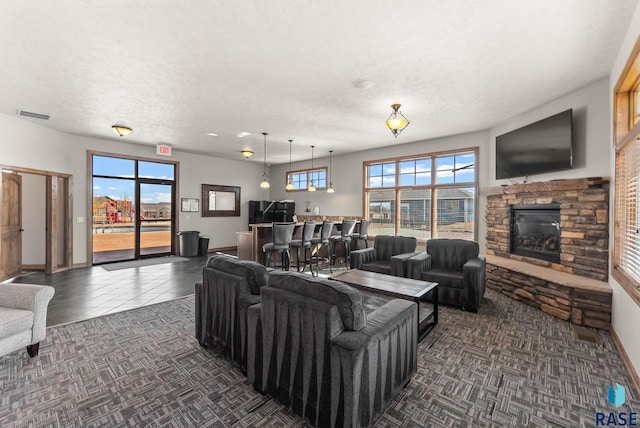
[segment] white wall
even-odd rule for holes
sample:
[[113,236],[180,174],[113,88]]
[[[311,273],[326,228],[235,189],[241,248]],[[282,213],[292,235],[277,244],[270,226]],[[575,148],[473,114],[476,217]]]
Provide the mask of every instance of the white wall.
[[[560,179],[595,177],[611,177],[609,164],[610,152],[609,148],[610,132],[609,113],[610,109],[609,98],[608,79],[605,78],[571,93],[562,96],[551,102],[505,121],[489,130],[488,151],[488,156],[484,158],[487,162],[485,170],[488,175],[487,186],[492,187],[500,185],[528,182],[536,182]],[[520,177],[504,180],[495,180],[496,159],[495,154],[496,150],[495,138],[497,136],[569,109],[573,109],[573,169],[525,177]],[[487,228],[484,219],[486,211],[486,197],[482,196],[480,200],[480,217],[479,232],[481,249],[486,247],[486,238]]]
[[590,85],[561,97],[549,103],[505,121],[490,130],[489,145],[488,169],[490,173],[489,186],[524,182],[525,177],[502,180],[495,180],[495,140],[497,136],[571,108],[573,112],[573,169],[529,176],[527,182],[536,182],[560,179],[595,177],[610,177],[609,156],[610,129],[609,116],[610,109],[608,79],[604,78]]
[[[610,276],[609,282],[613,289],[613,315],[612,324],[626,351],[635,368],[636,372],[640,374],[640,328],[640,308],[614,278]],[[637,7],[626,35],[610,73],[608,93],[611,98],[618,79],[640,34],[640,7]],[[610,154],[609,165],[612,172],[611,202],[614,196],[613,190],[615,181],[615,155],[612,138],[613,110],[610,106],[607,127],[608,135],[606,141]],[[613,222],[610,220],[610,249],[613,245]],[[613,213],[613,202],[609,211]]]
[[22,178],[22,228],[25,230],[22,234],[22,263],[29,265],[40,265],[44,266],[46,254],[45,250],[46,226],[46,201],[45,197],[46,191],[46,180],[44,176],[29,174],[21,174]]
[[[3,131],[3,138],[0,147],[3,165],[72,174],[73,178],[73,264],[86,263],[87,239],[86,223],[76,223],[77,217],[83,217],[85,221],[90,221],[87,198],[87,150],[92,150],[111,153],[150,158],[168,159],[155,154],[155,147],[137,145],[128,143],[126,139],[119,141],[76,136],[53,130],[21,118],[0,114],[0,127]],[[262,164],[240,160],[233,161],[181,152],[174,146],[172,159],[181,162],[179,188],[177,192],[178,202],[181,197],[201,198],[201,184],[233,185],[241,187],[241,217],[202,218],[199,213],[179,213],[179,230],[197,230],[210,237],[210,248],[236,246],[236,231],[246,230],[248,222],[248,201],[255,199],[269,199],[268,192],[258,188],[262,171]]]
[[[363,162],[410,155],[416,155],[457,149],[479,147],[478,172],[481,187],[486,186],[488,177],[486,169],[482,166],[486,162],[488,133],[483,131],[407,144],[398,144],[389,132],[390,143],[388,147],[384,148],[333,156],[332,163],[333,168],[332,177],[335,193],[329,194],[324,191],[311,192],[303,191],[288,192],[284,189],[286,173],[289,169],[289,165],[285,164],[271,167],[271,197],[275,200],[289,199],[296,201],[296,213],[304,213],[304,200],[308,198],[312,201],[311,210],[315,207],[320,207],[320,215],[330,215],[359,216],[363,215]],[[329,166],[329,157],[314,159],[314,167]],[[310,168],[310,161],[292,163],[292,170]],[[483,221],[484,217],[482,213],[479,220]],[[336,147],[334,153],[340,150]],[[483,234],[480,238],[485,239]]]

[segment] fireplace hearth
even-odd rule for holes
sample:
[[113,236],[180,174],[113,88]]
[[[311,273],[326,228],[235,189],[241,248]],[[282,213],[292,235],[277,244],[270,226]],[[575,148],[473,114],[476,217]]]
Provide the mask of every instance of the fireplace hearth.
[[510,252],[517,255],[535,258],[556,263],[560,262],[560,204],[537,204],[535,205],[511,205],[510,225],[511,229],[511,241]]

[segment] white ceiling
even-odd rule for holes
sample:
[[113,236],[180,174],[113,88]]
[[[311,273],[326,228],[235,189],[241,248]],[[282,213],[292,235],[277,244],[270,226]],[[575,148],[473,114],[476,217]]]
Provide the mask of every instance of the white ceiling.
[[[246,147],[255,151],[254,161],[263,162],[263,132],[268,132],[268,162],[275,164],[289,162],[289,139],[293,139],[293,160],[309,159],[314,144],[316,157],[326,156],[330,149],[336,154],[486,129],[608,75],[638,0],[447,0],[406,0],[399,2],[363,0],[284,1],[142,0],[78,0],[72,1],[8,0],[0,2],[0,112],[14,115],[18,109],[51,115],[49,122],[27,119],[69,133],[106,139],[120,139],[109,128],[114,124],[127,125],[135,131],[125,141],[135,144],[169,143],[175,149],[240,160],[240,150]],[[383,124],[396,101],[411,123],[396,140]],[[370,89],[357,89],[352,83],[360,78],[375,82]],[[236,136],[242,131],[253,133],[244,139]]]

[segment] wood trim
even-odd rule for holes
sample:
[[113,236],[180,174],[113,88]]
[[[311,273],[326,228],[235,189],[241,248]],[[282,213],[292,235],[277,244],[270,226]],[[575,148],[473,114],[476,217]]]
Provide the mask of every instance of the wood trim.
[[297,189],[285,190],[287,192],[306,192],[309,184],[309,180],[308,175],[309,172],[324,171],[326,178],[327,186],[324,187],[318,186],[315,187],[319,190],[324,190],[328,188],[330,182],[329,177],[328,166],[324,166],[322,167],[318,167],[287,171],[285,173],[285,187],[288,183],[288,178],[290,174],[295,174],[303,172],[307,172],[307,187],[301,189]]
[[640,394],[640,377],[638,373],[632,363],[630,358],[627,353],[622,343],[612,324],[609,329],[613,340],[620,354],[634,385],[636,390],[636,394]]
[[212,248],[208,249],[208,253],[222,252],[229,251],[233,251],[237,252],[238,247],[236,246],[228,246],[226,247],[222,247]]
[[[473,231],[474,239],[478,241],[479,225],[480,220],[478,215],[480,190],[479,183],[479,146],[437,152],[404,156],[371,161],[363,161],[362,166],[362,187],[363,191],[362,216],[367,212],[367,196],[369,192],[382,191],[394,191],[396,200],[395,227],[395,234],[400,228],[400,191],[411,190],[429,190],[431,193],[431,227],[430,234],[432,238],[437,226],[434,222],[437,212],[437,199],[435,194],[438,189],[469,187],[473,187],[475,193],[474,202],[474,226]],[[420,159],[429,157],[432,161],[431,176],[431,184],[419,186],[400,186],[373,188],[368,187],[366,172],[369,165],[381,163],[398,163],[408,159]],[[433,161],[436,157],[457,154],[471,151],[474,155],[474,167],[475,173],[474,182],[467,183],[467,187],[462,183],[458,183],[436,184],[436,176],[437,170]],[[398,183],[399,170],[396,167],[396,183]],[[417,239],[421,242],[425,240],[421,238]]]
[[363,161],[363,165],[367,166],[371,164],[382,163],[392,161],[399,161],[424,157],[433,157],[445,155],[450,154],[459,153],[467,151],[472,151],[476,152],[479,148],[478,146],[472,146],[470,147],[455,149],[433,152],[422,153],[410,155],[405,155],[397,157],[393,157],[366,161]]
[[640,289],[639,289],[636,281],[632,279],[623,271],[619,269],[614,265],[611,270],[611,275],[620,285],[627,293],[638,306],[640,306]]
[[93,266],[93,206],[92,202],[93,186],[93,168],[92,157],[95,152],[87,149],[86,166],[86,172],[87,174],[85,179],[86,187],[85,191],[86,203],[86,223],[85,227],[86,231],[86,240],[87,244],[86,251],[86,266]]
[[630,104],[633,98],[628,95],[633,89],[640,76],[640,36],[636,41],[632,50],[614,88],[613,95],[613,116],[614,120],[613,127],[613,141],[615,142],[629,131],[633,123],[630,113],[634,108]]
[[[79,265],[81,267],[93,265],[93,213],[92,209],[93,183],[93,166],[92,159],[93,155],[103,156],[142,161],[169,164],[174,165],[175,176],[173,181],[175,197],[175,209],[172,215],[175,226],[175,232],[180,230],[179,222],[180,180],[180,161],[154,157],[146,157],[91,150],[87,150],[86,165],[87,174],[85,180],[87,184],[86,189],[86,233],[87,239],[86,258],[87,262]],[[179,241],[179,236],[174,234],[172,245],[172,251],[174,255],[178,255]]]
[[43,264],[23,264],[22,267],[23,270],[44,271],[45,269],[45,265]]
[[49,171],[37,169],[9,166],[10,165],[1,164],[0,169],[9,169],[17,173],[21,173],[39,175],[48,176],[71,177],[72,174],[61,173],[53,171]]
[[558,191],[581,190],[603,188],[604,185],[609,183],[609,179],[601,177],[592,177],[580,179],[564,179],[540,182],[525,183],[487,188],[481,191],[483,196],[490,196],[507,194],[509,195],[521,193],[533,193]]
[[46,201],[46,211],[48,214],[46,220],[46,227],[47,231],[46,235],[45,254],[45,273],[50,274],[54,273],[57,266],[58,254],[57,250],[58,234],[58,217],[57,213],[58,209],[57,186],[57,181],[55,177],[47,176],[46,179],[46,193],[45,197]]

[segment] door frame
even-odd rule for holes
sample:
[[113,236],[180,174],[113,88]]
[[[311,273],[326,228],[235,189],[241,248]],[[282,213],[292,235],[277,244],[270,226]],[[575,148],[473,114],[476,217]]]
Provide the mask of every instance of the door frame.
[[[140,215],[142,213],[141,202],[140,200],[141,196],[140,188],[143,184],[171,186],[171,197],[173,202],[171,208],[171,236],[176,236],[177,229],[178,205],[177,191],[176,188],[177,185],[175,181],[170,181],[161,179],[143,178],[138,178],[135,185],[136,189],[135,202],[136,206],[139,211],[135,218],[135,258],[138,259],[149,258],[167,255],[167,253],[148,254],[142,255],[140,246],[142,230],[142,221]],[[171,239],[170,254],[177,255],[176,239]]]
[[[46,187],[45,194],[46,201],[45,218],[46,229],[45,234],[45,273],[49,274],[73,268],[73,231],[72,214],[73,210],[72,175],[50,171],[0,164],[0,169],[12,171],[16,173],[45,176]],[[63,241],[63,250],[61,255],[58,247],[59,241]],[[0,209],[2,202],[2,186],[0,186]],[[61,207],[63,214],[59,219],[58,212]],[[58,193],[60,188],[62,192],[62,198]],[[2,174],[0,174],[0,185],[2,181]],[[59,258],[62,262],[58,263]],[[0,229],[0,238],[2,233]]]
[[[86,189],[87,211],[86,231],[87,237],[86,258],[88,266],[93,266],[93,229],[92,225],[93,213],[92,201],[93,195],[93,155],[119,158],[124,159],[161,163],[173,164],[175,169],[174,185],[175,211],[175,216],[174,231],[179,230],[178,205],[179,197],[178,193],[179,183],[180,162],[172,160],[137,156],[115,153],[91,150],[87,150],[87,175],[86,180],[87,184]],[[172,250],[177,256],[177,234],[172,238]]]

